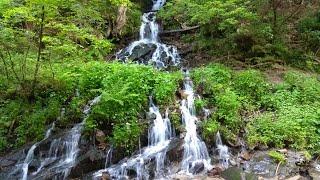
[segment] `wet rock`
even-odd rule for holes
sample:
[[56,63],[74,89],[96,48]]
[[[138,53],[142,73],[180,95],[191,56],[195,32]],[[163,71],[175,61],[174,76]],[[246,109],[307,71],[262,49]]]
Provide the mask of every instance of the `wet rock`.
[[250,160],[246,162],[244,168],[246,172],[250,172],[258,175],[264,178],[271,178],[277,176],[280,178],[286,178],[294,176],[299,174],[301,170],[301,166],[299,166],[300,163],[304,161],[303,154],[298,152],[295,152],[288,150],[287,155],[287,159],[286,163],[281,163],[278,168],[278,163],[275,163],[273,159],[269,157],[268,152],[269,151],[256,151],[252,156]]
[[154,121],[152,120],[156,119],[156,114],[154,113],[147,113],[147,119],[150,121]]
[[3,169],[9,166],[11,166],[15,164],[16,162],[16,161],[9,159],[1,159],[0,164],[0,169]]
[[223,168],[219,166],[217,166],[213,168],[208,172],[208,176],[214,177],[212,176],[217,176],[221,175],[221,174],[223,170]]
[[[16,165],[17,163],[21,162],[25,159],[27,151],[28,151],[31,146],[30,144],[24,147],[3,157],[0,157],[0,179],[8,179],[8,175],[17,170]],[[15,173],[9,178],[14,179],[20,179],[19,174]]]
[[251,173],[246,173],[239,168],[235,167],[231,167],[231,168],[226,169],[228,170],[223,171],[221,175],[224,179],[229,180],[243,180],[241,179],[250,180],[258,180],[258,177],[255,175]]
[[320,164],[319,164],[315,162],[313,164],[312,162],[310,169],[308,171],[309,176],[312,178],[314,179],[312,180],[320,180]]
[[127,59],[131,59],[132,61],[136,61],[140,63],[147,64],[151,58],[157,47],[155,44],[147,43],[140,43],[140,44],[134,47],[132,51],[132,52],[131,56],[127,50],[127,49],[122,50],[117,56],[120,60],[124,61]]
[[76,160],[77,161],[75,167],[73,167],[70,173],[70,176],[71,178],[80,177],[84,174],[88,173],[97,169],[101,169],[104,167],[105,163],[105,156],[106,152],[98,149],[92,146],[88,149],[84,151],[79,156]]
[[204,170],[204,164],[201,162],[197,162],[192,168],[191,166],[190,172],[193,174],[198,174]]
[[182,139],[174,139],[170,142],[167,153],[167,158],[168,158],[170,162],[181,162],[183,157],[183,148],[184,140]]
[[250,160],[251,157],[248,151],[242,151],[240,155],[241,158],[247,161]]
[[96,135],[95,133],[96,140],[100,143],[105,143],[105,139],[106,137],[103,131],[102,131],[98,129],[97,131],[96,129]]
[[101,179],[104,180],[111,180],[111,178],[109,174],[105,172],[103,172],[102,175]]
[[191,176],[184,174],[173,174],[175,175],[171,175],[169,178],[169,179],[176,180],[224,180],[223,178],[219,177],[209,177],[205,175],[201,175]]
[[95,137],[99,144],[98,145],[99,149],[105,150],[107,146],[106,141],[106,136],[104,132],[98,129],[97,131],[96,129]]
[[288,178],[286,179],[289,180],[303,180],[303,177],[299,175],[296,175],[296,176]]
[[286,149],[282,149],[280,150],[276,150],[281,153],[286,154],[288,153],[288,150]]

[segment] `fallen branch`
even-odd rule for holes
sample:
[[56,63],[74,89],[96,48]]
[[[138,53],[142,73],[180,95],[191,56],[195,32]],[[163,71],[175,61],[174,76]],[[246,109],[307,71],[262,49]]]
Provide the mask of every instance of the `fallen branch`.
[[194,30],[200,28],[199,24],[198,26],[197,26],[188,27],[183,29],[171,30],[163,31],[159,34],[161,35],[164,35],[176,33],[184,33],[188,31]]
[[275,174],[276,177],[278,173],[278,172],[281,162],[282,161],[280,161],[277,166]]

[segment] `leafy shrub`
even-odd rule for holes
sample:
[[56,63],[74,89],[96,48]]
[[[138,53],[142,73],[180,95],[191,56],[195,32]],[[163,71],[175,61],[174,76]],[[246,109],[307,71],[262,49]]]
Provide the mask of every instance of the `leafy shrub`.
[[247,138],[249,146],[254,147],[258,145],[267,145],[270,147],[291,147],[295,149],[303,150],[305,149],[310,151],[314,153],[318,152],[319,147],[320,133],[318,132],[320,115],[319,112],[319,104],[314,104],[313,106],[307,105],[295,106],[297,105],[283,107],[274,114],[270,113],[266,113],[259,116],[251,121],[247,126]]
[[204,100],[199,98],[195,100],[194,103],[196,110],[196,112],[201,112],[203,109],[204,108],[207,106],[207,102]]
[[219,94],[215,97],[216,105],[217,109],[216,114],[221,123],[225,125],[228,129],[232,130],[236,135],[239,130],[241,121],[240,120],[239,110],[241,105],[236,94],[228,88],[228,89],[225,90],[225,92]]
[[219,129],[220,125],[215,119],[210,118],[204,122],[201,127],[202,129],[202,135],[205,141],[207,142],[211,142],[211,143],[215,141],[211,141],[215,138],[215,136]]
[[[141,121],[144,117],[143,112],[147,109],[149,96],[153,94],[155,100],[159,106],[169,104],[173,102],[178,84],[178,81],[181,77],[181,75],[164,73],[147,66],[132,64],[128,64],[124,65],[119,63],[110,63],[108,65],[109,71],[104,71],[101,90],[102,96],[100,103],[95,107],[93,109],[87,128],[98,128],[102,129],[105,126],[113,127],[111,139],[115,146],[126,146],[130,152],[137,144],[140,133],[145,132],[145,127]],[[138,131],[130,128],[139,127]]]
[[231,81],[230,81],[232,76],[231,71],[230,69],[220,64],[211,64],[203,68],[198,68],[192,71],[192,78],[194,82],[195,86],[198,90],[200,94],[205,94],[212,95],[213,93],[217,93],[223,90],[224,88],[229,86]]
[[290,87],[288,87],[290,91],[297,91],[301,94],[299,94],[299,99],[301,103],[316,102],[314,101],[319,102],[320,100],[320,95],[319,97],[320,91],[320,83],[317,79],[316,77],[308,76],[300,73],[294,72],[290,72],[285,75],[285,83]]
[[59,115],[60,110],[60,106],[59,102],[55,101],[54,102],[54,98],[53,101],[49,101],[47,107],[42,107],[42,104],[38,103],[34,106],[30,107],[29,112],[30,110],[29,114],[28,112],[23,115],[23,119],[19,120],[19,125],[16,129],[17,137],[18,135],[17,142],[16,146],[21,146],[27,142],[35,140],[39,140],[43,138],[44,136],[46,125],[50,123],[56,119]]
[[314,51],[317,51],[320,45],[320,11],[316,13],[309,16],[299,21],[298,28],[300,35],[301,39],[305,42],[306,45]]
[[135,148],[136,148],[138,143],[137,142],[141,134],[145,128],[146,127],[140,126],[142,125],[136,122],[132,121],[131,122],[127,122],[124,124],[120,124],[115,126],[113,130],[113,138],[112,136],[111,141],[116,147],[123,148],[124,148],[128,154]]
[[236,74],[236,75],[233,81],[233,85],[235,89],[241,98],[242,99],[249,101],[249,103],[253,103],[259,107],[261,103],[262,97],[267,94],[268,94],[269,90],[269,86],[261,72],[254,70],[247,70]]
[[280,162],[282,163],[286,162],[286,158],[284,154],[283,156],[283,154],[276,151],[269,151],[268,155],[272,158],[273,158],[275,162],[280,163]]

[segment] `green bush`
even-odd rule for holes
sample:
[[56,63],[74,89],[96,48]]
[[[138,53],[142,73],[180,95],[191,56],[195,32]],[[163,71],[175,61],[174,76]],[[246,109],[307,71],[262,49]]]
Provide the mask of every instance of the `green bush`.
[[192,79],[194,82],[195,87],[201,92],[198,93],[212,95],[213,93],[217,93],[221,91],[226,87],[230,86],[232,74],[230,69],[220,64],[211,64],[203,68],[198,68],[193,70],[192,73]]
[[[110,71],[102,71],[106,73],[103,75],[102,86],[100,90],[102,93],[102,97],[100,103],[94,107],[87,124],[87,129],[94,128],[103,129],[104,125],[109,125],[109,127],[113,127],[111,135],[111,142],[113,142],[115,146],[127,147],[129,152],[136,147],[139,135],[146,130],[141,121],[144,117],[144,113],[148,108],[148,96],[153,95],[158,106],[167,105],[174,102],[175,94],[178,86],[178,82],[181,78],[181,74],[174,73],[170,74],[156,70],[151,67],[142,65],[130,64],[111,63],[107,65],[109,70]],[[139,127],[138,131],[127,127],[133,127],[131,128]]]
[[289,147],[300,150],[308,150],[314,153],[318,153],[320,144],[319,120],[320,119],[319,104],[313,104],[315,105],[287,106],[283,107],[274,114],[270,113],[266,113],[259,116],[251,121],[247,126],[247,135],[246,135],[249,146],[252,148],[259,145],[266,145],[270,147],[277,147],[281,148],[285,147]]
[[236,134],[237,134],[240,129],[241,121],[240,117],[239,112],[241,105],[238,99],[238,96],[233,91],[228,88],[228,89],[225,90],[225,92],[218,94],[215,98],[217,110],[215,113],[218,117],[219,121],[229,129],[233,131],[235,135]]
[[202,130],[202,136],[206,142],[211,142],[211,143],[215,142],[212,140],[214,139],[216,134],[219,130],[220,124],[214,119],[210,118],[204,122],[201,126]]
[[300,34],[301,39],[303,40],[306,45],[314,51],[317,51],[320,46],[320,11],[316,13],[302,19],[300,21],[298,25],[298,30]]
[[243,71],[236,74],[233,80],[233,86],[235,89],[237,93],[243,101],[245,103],[253,104],[257,106],[258,107],[260,107],[261,103],[262,97],[269,93],[269,85],[266,81],[265,78],[261,72],[254,70],[245,70],[247,71]]
[[277,163],[281,163],[279,162],[283,163],[286,162],[286,158],[285,155],[282,154],[276,151],[269,151],[268,155],[273,159],[275,159],[273,160]]

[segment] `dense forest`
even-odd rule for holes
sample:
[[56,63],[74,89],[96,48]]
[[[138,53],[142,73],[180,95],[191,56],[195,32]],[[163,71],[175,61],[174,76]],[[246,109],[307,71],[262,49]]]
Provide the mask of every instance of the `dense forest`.
[[[73,128],[75,124],[84,123],[80,133],[87,144],[106,154],[111,147],[119,160],[111,160],[115,163],[149,144],[152,124],[157,124],[158,114],[154,117],[149,111],[155,106],[160,115],[168,114],[174,134],[182,139],[188,136],[185,119],[183,100],[191,97],[185,86],[189,80],[193,80],[194,108],[198,136],[210,150],[217,147],[217,133],[222,136],[222,140],[230,149],[229,155],[233,157],[238,152],[242,154],[243,149],[251,155],[255,151],[268,151],[267,155],[279,165],[284,164],[290,159],[283,150],[301,153],[305,159],[304,164],[308,167],[319,160],[320,148],[320,2],[316,0],[171,0],[164,1],[148,0],[0,0],[0,156],[4,157],[15,152],[28,150],[32,144],[50,139],[45,135],[50,127],[54,125],[53,138]],[[145,43],[142,24],[149,26],[152,35],[153,28],[157,27],[155,45],[143,45],[131,48],[134,52],[124,60],[118,57],[123,53],[127,57],[128,45],[139,38],[139,29],[141,42]],[[156,52],[159,47],[164,48],[168,58],[161,50],[158,61],[150,62],[156,56],[150,52]],[[0,171],[6,172],[10,165],[0,164]],[[99,96],[99,102],[92,104],[94,98]],[[311,177],[316,178],[320,176],[319,172]],[[90,171],[95,171],[106,167],[95,169],[91,167]],[[159,10],[154,5],[160,2]],[[71,172],[71,177],[80,177],[76,175]],[[307,168],[305,175],[311,175]],[[90,112],[85,110],[90,104]],[[188,106],[192,117],[193,110]],[[250,157],[241,158],[248,161]],[[68,172],[62,179],[67,178]],[[160,68],[158,62],[162,60]]]

